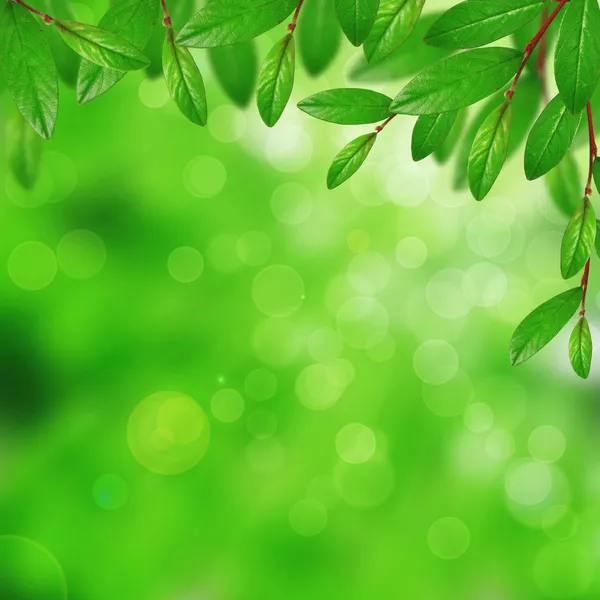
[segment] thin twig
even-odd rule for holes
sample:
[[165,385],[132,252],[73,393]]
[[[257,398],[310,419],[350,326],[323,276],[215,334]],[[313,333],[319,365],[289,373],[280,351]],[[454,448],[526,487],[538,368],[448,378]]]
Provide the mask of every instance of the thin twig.
[[381,124],[375,127],[375,131],[376,133],[380,133],[387,125],[390,122],[398,115],[394,114],[389,117]]
[[298,19],[304,0],[300,0],[300,1],[296,8],[292,21],[288,24],[287,29],[289,32],[293,34],[296,28]]
[[50,24],[57,20],[49,15],[39,11],[27,4],[22,0],[12,0],[22,6],[30,12],[36,15],[42,19],[46,24]]
[[162,23],[164,27],[172,28],[172,21],[167,7],[166,0],[161,0],[161,4],[163,13],[163,19]]

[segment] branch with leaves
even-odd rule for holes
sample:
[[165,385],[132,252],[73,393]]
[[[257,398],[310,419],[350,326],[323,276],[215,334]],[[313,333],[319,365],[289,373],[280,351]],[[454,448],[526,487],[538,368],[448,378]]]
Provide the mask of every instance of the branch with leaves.
[[[591,256],[598,228],[591,200],[592,182],[600,183],[593,115],[600,114],[600,94],[596,94],[600,74],[600,10],[597,0],[467,0],[440,14],[422,15],[425,0],[213,0],[193,15],[194,0],[116,0],[96,27],[55,16],[69,7],[43,12],[19,0],[6,0],[0,17],[0,62],[6,85],[24,119],[32,127],[15,127],[11,166],[18,180],[27,188],[33,184],[39,152],[32,130],[46,140],[53,134],[58,110],[58,77],[76,87],[77,99],[82,105],[99,97],[120,81],[127,71],[145,69],[150,77],[163,73],[168,89],[180,112],[195,125],[205,125],[209,114],[202,76],[189,48],[206,48],[216,77],[226,94],[239,106],[246,106],[255,92],[259,115],[268,127],[276,126],[293,94],[297,45],[306,71],[312,76],[322,73],[336,57],[343,36],[362,52],[349,72],[355,82],[376,83],[411,78],[394,99],[364,86],[320,91],[298,102],[299,109],[312,117],[339,125],[370,125],[375,128],[354,139],[335,156],[327,174],[327,187],[336,189],[357,172],[370,154],[377,140],[399,115],[417,117],[411,140],[412,157],[416,162],[432,156],[442,164],[456,153],[454,185],[458,189],[467,187],[479,202],[490,193],[505,163],[524,141],[524,172],[529,181],[544,177],[551,197],[570,219],[563,238],[560,269],[564,280],[583,274],[579,285],[537,307],[517,328],[510,344],[511,363],[520,364],[547,345],[579,310],[579,320],[569,342],[569,356],[575,372],[583,378],[589,375],[592,350],[586,308]],[[285,24],[286,34],[270,49],[259,70],[254,38]],[[571,150],[585,140],[589,148],[588,178],[580,201],[580,181]],[[557,95],[549,100],[546,67],[555,40],[554,67]],[[43,33],[40,21],[57,32],[61,45]],[[499,40],[511,40],[515,43],[493,45]],[[64,43],[76,54],[63,53]],[[468,112],[473,105],[481,105],[473,115]],[[59,0],[45,0],[50,8]],[[164,28],[154,27],[160,18]],[[178,33],[174,26],[184,23]]]

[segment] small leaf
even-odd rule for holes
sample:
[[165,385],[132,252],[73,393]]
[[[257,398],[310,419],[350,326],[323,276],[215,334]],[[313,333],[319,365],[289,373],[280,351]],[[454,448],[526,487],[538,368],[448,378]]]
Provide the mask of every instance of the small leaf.
[[208,3],[205,7],[195,14],[180,32],[176,41],[180,45],[190,47],[212,47],[226,45],[250,40],[273,28],[285,20],[297,6],[299,0],[221,0]]
[[258,61],[254,39],[225,46],[210,48],[208,53],[212,66],[214,75],[227,95],[237,106],[244,107],[248,105],[254,93],[258,74]]
[[574,115],[568,112],[560,95],[557,95],[545,108],[532,128],[527,141],[525,152],[525,172],[527,179],[532,180],[536,179],[547,173],[559,163],[568,151],[578,130],[582,114]]
[[555,56],[554,70],[558,89],[568,110],[573,114],[577,114],[582,111],[592,96],[600,77],[600,37],[598,33],[600,29],[600,9],[598,5],[598,0],[570,0],[566,7],[559,34]]
[[287,104],[293,88],[295,69],[295,50],[293,34],[289,33],[274,46],[266,57],[261,69],[257,97],[257,104],[261,118],[267,126],[272,127],[277,123]]
[[207,103],[203,80],[200,72],[189,50],[175,44],[173,31],[170,27],[167,32],[163,49],[163,68],[167,87],[171,96],[184,116],[197,125],[204,126],[207,121]]
[[504,37],[517,30],[538,15],[547,4],[547,0],[469,0],[457,4],[444,13],[432,27],[425,38],[426,43],[433,45],[454,49],[479,47]]
[[89,61],[101,66],[122,71],[137,70],[147,67],[150,61],[141,51],[116,33],[91,25],[67,20],[63,21],[55,21],[54,23],[64,41],[78,54]]
[[331,64],[338,52],[341,40],[341,30],[334,11],[333,0],[304,0],[299,19],[296,35],[298,39],[298,50],[307,72],[312,76],[316,76],[320,74]]
[[434,151],[434,158],[439,164],[443,164],[449,160],[462,134],[466,120],[468,109],[464,109],[459,111],[458,111],[456,119],[449,133],[446,138]]
[[15,178],[25,189],[32,189],[38,177],[43,141],[27,123],[19,113],[17,117],[9,122],[7,139],[8,137],[9,161],[10,168]]
[[370,133],[360,136],[353,140],[342,149],[334,159],[329,169],[327,177],[327,185],[328,189],[334,189],[351,177],[358,170],[365,160],[370,152],[375,142],[377,133]]
[[554,203],[566,216],[570,217],[573,213],[580,199],[580,179],[577,164],[569,151],[561,162],[545,176],[545,181],[551,198]]
[[584,291],[578,286],[562,293],[552,298],[536,308],[519,324],[512,336],[510,344],[510,359],[513,366],[523,363],[538,352],[557,335],[568,322],[578,309],[581,303]]
[[371,30],[376,18],[379,5],[379,0],[334,0],[334,4],[337,17],[344,33],[350,42],[355,46],[360,46],[366,38]]
[[592,339],[588,323],[586,317],[582,316],[576,325],[571,334],[569,341],[569,358],[573,369],[578,376],[584,379],[588,378],[590,372],[592,356]]
[[594,243],[596,231],[596,220],[593,207],[588,197],[584,197],[575,210],[568,224],[562,239],[561,250],[561,274],[564,279],[569,279],[578,273],[584,266],[591,253]]
[[416,162],[422,160],[434,152],[444,141],[452,129],[458,113],[456,110],[436,115],[423,115],[418,118],[413,130],[411,144],[412,159]]
[[338,124],[347,125],[367,124],[385,120],[391,115],[389,108],[392,99],[385,95],[371,90],[356,88],[338,88],[317,93],[304,99],[298,103],[298,108],[304,112],[318,119]]
[[[99,27],[119,35],[138,49],[143,49],[149,41],[156,24],[159,5],[157,0],[117,0],[109,9],[99,23]],[[83,104],[92,100],[109,90],[121,80],[126,74],[123,70],[117,70],[103,67],[87,60],[82,60],[79,72],[77,86],[77,99],[79,103]]]
[[471,192],[476,200],[481,200],[489,193],[503,166],[507,153],[509,138],[511,114],[511,103],[507,101],[491,113],[482,124],[476,135],[469,158],[468,169],[468,179]]
[[595,247],[597,256],[600,258],[600,233],[599,235],[600,229],[600,221],[597,220],[596,223]]
[[7,87],[14,102],[25,119],[42,138],[49,139],[53,134],[58,108],[58,78],[50,47],[40,25],[28,10],[14,2],[5,2],[0,15],[0,63]]
[[463,108],[484,99],[503,87],[516,72],[522,60],[521,52],[512,48],[492,47],[466,51],[449,57],[427,68],[409,82],[393,101],[391,111],[396,113],[417,115],[439,113]]
[[593,173],[593,177],[596,189],[600,194],[600,158],[596,158],[593,163],[592,171]]

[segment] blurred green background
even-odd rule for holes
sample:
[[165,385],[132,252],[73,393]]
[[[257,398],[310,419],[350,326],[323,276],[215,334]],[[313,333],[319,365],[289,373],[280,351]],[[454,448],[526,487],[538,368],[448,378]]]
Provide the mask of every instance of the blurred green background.
[[[0,239],[0,585],[4,600],[19,579],[29,586],[19,600],[188,600],[416,598],[426,600],[511,600],[560,597],[597,598],[600,593],[600,474],[597,364],[589,381],[579,382],[568,366],[567,332],[525,366],[510,368],[507,345],[514,326],[538,303],[566,288],[559,271],[560,238],[566,220],[549,201],[543,182],[525,182],[521,149],[512,159],[483,204],[452,188],[453,167],[409,160],[412,118],[400,117],[381,136],[363,169],[343,187],[328,193],[324,184],[327,165],[344,143],[370,127],[342,128],[312,120],[294,107],[296,101],[316,91],[348,84],[347,71],[359,53],[347,41],[327,74],[309,79],[300,63],[291,105],[273,131],[262,126],[254,103],[244,112],[231,105],[217,85],[205,52],[196,51],[209,97],[209,125],[202,130],[185,121],[170,101],[163,82],[132,73],[106,95],[82,107],[64,84],[55,139],[45,144],[40,181],[27,193],[8,172],[6,150],[0,163],[2,235]],[[108,6],[100,0],[72,5],[79,18],[96,23]],[[593,267],[589,321],[597,339],[596,263]],[[13,117],[14,109],[5,90],[0,98],[2,128]],[[284,29],[259,38],[261,58]],[[402,83],[369,86],[394,96]],[[431,0],[425,12],[453,4]]]

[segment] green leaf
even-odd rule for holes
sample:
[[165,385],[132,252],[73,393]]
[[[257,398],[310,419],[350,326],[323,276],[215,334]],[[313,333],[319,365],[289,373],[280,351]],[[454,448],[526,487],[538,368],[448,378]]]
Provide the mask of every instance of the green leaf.
[[532,128],[527,141],[525,152],[525,172],[527,179],[532,180],[536,179],[547,173],[559,163],[569,150],[579,126],[582,114],[573,115],[567,110],[561,97],[557,95],[545,108]]
[[204,126],[207,121],[207,103],[203,80],[200,72],[189,50],[174,43],[174,31],[169,27],[163,48],[163,68],[167,87],[171,96],[184,116],[197,125]]
[[64,20],[54,22],[62,38],[77,54],[90,61],[101,66],[122,71],[137,70],[145,68],[151,62],[141,51],[119,35],[107,30],[87,24]]
[[595,183],[596,190],[600,193],[600,159],[596,158],[593,163],[592,170],[594,183]]
[[275,27],[287,18],[297,6],[299,0],[220,0],[216,2],[211,2],[193,16],[178,35],[177,44],[189,47],[209,47],[220,46],[250,40]]
[[299,19],[296,35],[298,39],[298,50],[307,71],[311,76],[316,76],[322,73],[333,61],[339,49],[341,40],[341,30],[336,17],[332,0],[304,0]]
[[9,149],[9,162],[10,168],[15,178],[25,189],[32,189],[38,177],[43,141],[27,123],[19,113],[16,118],[10,121],[8,125],[7,138],[7,145]]
[[476,200],[481,200],[489,193],[503,166],[507,153],[509,138],[511,115],[511,103],[506,101],[486,118],[477,133],[470,153],[468,165],[468,181],[471,192]]
[[355,46],[360,46],[369,34],[375,21],[379,5],[379,0],[334,0],[334,4],[337,18],[346,37]]
[[22,6],[12,2],[6,2],[0,13],[0,62],[7,87],[14,102],[25,119],[42,138],[49,139],[53,134],[58,108],[58,82],[56,69],[49,44],[34,16]]
[[593,207],[588,197],[584,197],[575,210],[568,224],[563,237],[561,247],[561,274],[564,279],[569,279],[578,273],[584,266],[591,253],[594,243],[596,231],[596,220]]
[[511,132],[507,155],[507,159],[512,156],[526,138],[539,112],[539,108],[542,97],[542,85],[539,77],[531,74],[525,74],[520,80],[515,93],[511,101],[512,107]]
[[467,115],[467,109],[458,111],[457,115],[458,115],[449,133],[446,138],[434,151],[434,158],[438,163],[443,164],[449,160],[462,134]]
[[293,88],[295,69],[295,50],[293,34],[289,33],[274,46],[266,57],[261,69],[257,97],[257,104],[261,118],[267,126],[272,127],[277,123],[287,104]]
[[577,164],[573,157],[572,153],[568,152],[561,162],[545,176],[545,181],[551,198],[554,203],[565,215],[570,217],[575,209],[580,199],[580,182]]
[[578,286],[562,293],[552,298],[536,308],[519,324],[512,336],[510,344],[510,359],[513,366],[523,363],[537,353],[553,339],[568,322],[580,306],[584,291]]
[[542,9],[548,4],[547,0],[469,0],[457,4],[444,13],[432,27],[425,38],[426,43],[451,49],[470,48],[482,46],[511,34],[541,13]]
[[364,162],[371,150],[376,140],[377,133],[369,133],[358,137],[345,146],[335,157],[329,169],[327,176],[327,185],[328,189],[334,189],[351,177],[360,167]]
[[568,110],[573,114],[581,112],[592,96],[600,77],[600,22],[600,10],[597,0],[572,0],[564,7],[566,11],[561,24],[555,55],[555,76],[558,89]]
[[210,48],[208,52],[214,75],[227,95],[237,106],[244,107],[248,105],[254,93],[258,74],[258,59],[254,39],[235,44],[219,47]]
[[363,45],[365,56],[369,62],[377,62],[389,55],[404,43],[413,30],[420,16],[425,0],[380,0],[379,10],[370,32]]
[[436,115],[423,115],[418,118],[413,130],[411,144],[411,151],[413,160],[418,161],[422,160],[434,152],[444,141],[452,129],[458,113],[456,110]]
[[569,341],[569,358],[573,369],[578,376],[584,379],[588,378],[590,372],[592,356],[592,339],[587,319],[583,315],[576,325],[571,334]]
[[600,229],[600,221],[597,220],[596,223],[595,247],[597,256],[600,258],[600,233],[599,235]]
[[498,47],[492,47],[466,51],[445,59],[427,68],[409,82],[393,101],[391,111],[396,113],[417,115],[439,113],[463,108],[484,99],[503,87],[516,72],[522,60],[521,52],[514,49]]
[[[159,7],[158,0],[117,0],[109,9],[99,23],[99,27],[119,35],[138,49],[143,49],[149,41],[156,24]],[[77,101],[82,104],[90,101],[104,93],[118,83],[127,74],[122,70],[106,68],[88,60],[82,60],[79,72],[77,88]]]
[[391,115],[389,108],[392,99],[385,95],[371,90],[356,88],[338,88],[317,93],[302,100],[298,104],[298,108],[308,114],[318,119],[338,124],[347,125],[367,124],[385,120]]
[[369,63],[363,55],[358,56],[351,69],[349,76],[353,81],[370,82],[381,82],[385,83],[414,76],[426,67],[440,60],[449,54],[448,50],[428,46],[423,43],[424,36],[429,27],[439,14],[424,15],[420,18],[413,31],[403,45],[381,61],[374,63]]

